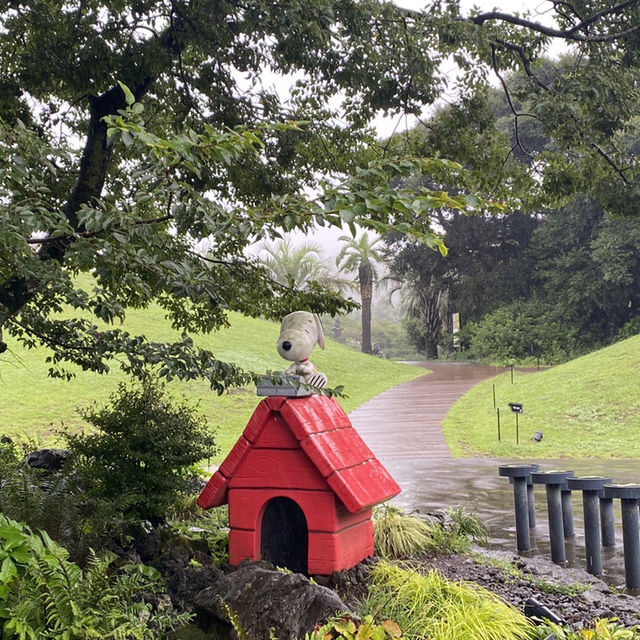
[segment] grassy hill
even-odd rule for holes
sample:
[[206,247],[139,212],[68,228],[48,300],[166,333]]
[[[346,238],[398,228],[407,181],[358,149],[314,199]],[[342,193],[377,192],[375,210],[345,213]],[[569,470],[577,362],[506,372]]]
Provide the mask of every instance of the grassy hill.
[[[559,366],[534,373],[515,372],[513,385],[509,372],[485,381],[468,392],[450,411],[444,423],[445,435],[455,455],[542,458],[640,458],[640,335]],[[525,414],[519,416],[520,445],[515,445],[515,415],[509,409],[508,402],[522,402]],[[496,403],[500,409],[502,442],[498,442],[496,413],[493,406],[493,389],[495,383]],[[543,432],[542,442],[533,442],[529,439],[538,430]]]
[[[78,370],[76,378],[68,382],[47,377],[46,349],[25,350],[10,341],[10,350],[0,357],[0,434],[26,436],[41,444],[51,443],[62,424],[71,429],[82,428],[84,424],[75,408],[104,402],[126,376],[114,366],[112,372],[104,376]],[[327,340],[326,350],[315,349],[311,361],[328,376],[330,386],[344,385],[348,398],[339,400],[347,413],[386,388],[424,374],[424,370],[364,355],[331,340]],[[277,323],[231,315],[231,327],[214,334],[199,337],[197,343],[211,349],[219,359],[233,361],[243,368],[259,372],[284,369],[288,364],[277,355],[275,344],[280,329]],[[237,388],[220,397],[210,390],[206,382],[186,382],[174,381],[168,386],[172,393],[199,405],[200,412],[206,415],[216,433],[222,456],[231,448],[259,401],[254,388]],[[154,340],[169,340],[176,336],[166,322],[159,308],[128,313],[126,328],[133,334],[143,334]]]

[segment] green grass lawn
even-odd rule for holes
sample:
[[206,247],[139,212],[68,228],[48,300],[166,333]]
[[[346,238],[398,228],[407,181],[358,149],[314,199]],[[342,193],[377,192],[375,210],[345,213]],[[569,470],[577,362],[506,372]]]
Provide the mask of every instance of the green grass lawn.
[[[640,458],[640,335],[564,364],[544,371],[529,373],[515,371],[512,385],[510,372],[483,382],[472,389],[451,409],[444,423],[444,431],[454,455],[541,458]],[[510,411],[508,402],[522,402],[525,414],[519,416],[520,444],[516,445],[515,414]],[[500,409],[502,440],[498,441],[497,422],[492,389],[495,383],[497,405]],[[533,442],[529,439],[538,430],[543,432],[542,442]]]
[[[68,382],[47,377],[46,353],[45,349],[27,350],[8,340],[10,350],[0,357],[0,434],[29,437],[40,445],[51,444],[63,424],[70,429],[83,428],[84,424],[75,408],[104,402],[126,376],[115,366],[107,376],[79,371],[74,379]],[[328,339],[325,352],[315,348],[311,359],[318,368],[328,376],[330,386],[344,385],[348,397],[339,400],[347,413],[386,388],[424,374],[425,370],[365,355]],[[284,369],[288,364],[276,352],[275,345],[279,332],[279,324],[232,314],[230,327],[214,334],[199,337],[196,342],[210,349],[222,360],[233,361],[243,368],[259,372]],[[259,401],[254,388],[236,388],[221,397],[211,390],[206,382],[187,382],[173,381],[168,388],[178,397],[185,397],[191,403],[199,403],[199,408],[215,430],[221,458],[231,449]],[[178,336],[167,324],[160,309],[128,312],[126,327],[132,334],[143,334],[153,340],[169,340]]]

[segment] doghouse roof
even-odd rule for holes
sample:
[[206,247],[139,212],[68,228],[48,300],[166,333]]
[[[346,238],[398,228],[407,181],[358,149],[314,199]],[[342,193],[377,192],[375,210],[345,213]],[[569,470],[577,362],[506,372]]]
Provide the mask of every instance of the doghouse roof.
[[259,404],[242,435],[219,468],[214,474],[198,499],[198,504],[205,509],[227,503],[228,484],[257,439],[271,420],[273,413],[279,414],[303,450],[337,496],[352,514],[391,498],[400,492],[400,488],[363,441],[336,400],[325,396],[317,395],[303,398],[288,398],[280,396],[267,397]]

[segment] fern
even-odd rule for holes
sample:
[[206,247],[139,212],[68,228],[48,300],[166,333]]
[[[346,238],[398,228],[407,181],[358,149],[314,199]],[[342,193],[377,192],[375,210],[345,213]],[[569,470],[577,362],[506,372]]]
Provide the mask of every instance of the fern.
[[117,573],[111,571],[115,557],[112,553],[100,558],[91,552],[86,571],[69,561],[69,553],[43,532],[35,534],[27,527],[14,522],[0,515],[0,624],[2,628],[2,638],[8,640],[89,640],[93,638],[104,640],[151,640],[164,637],[167,630],[187,622],[187,616],[171,616],[154,611],[140,597],[141,592],[155,592],[159,585],[159,575],[156,570],[140,565],[132,565]]

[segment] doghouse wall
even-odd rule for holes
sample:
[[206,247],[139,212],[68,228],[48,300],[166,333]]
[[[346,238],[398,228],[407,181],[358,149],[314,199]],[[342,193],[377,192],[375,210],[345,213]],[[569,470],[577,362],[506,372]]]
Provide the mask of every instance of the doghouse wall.
[[309,532],[308,570],[310,574],[330,575],[334,571],[350,568],[373,553],[371,508],[352,515],[330,490],[321,491],[317,490],[307,491],[292,490],[235,488],[229,490],[229,520],[230,526],[229,547],[230,563],[236,565],[246,558],[260,560],[262,514],[269,500],[276,497],[285,497],[294,500],[301,508],[305,515]]

